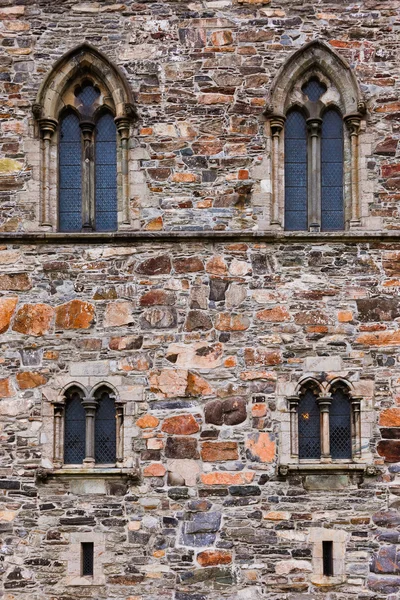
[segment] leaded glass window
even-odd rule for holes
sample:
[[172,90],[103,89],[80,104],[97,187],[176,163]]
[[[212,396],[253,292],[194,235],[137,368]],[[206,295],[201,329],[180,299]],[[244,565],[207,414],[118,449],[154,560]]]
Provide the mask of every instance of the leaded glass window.
[[307,229],[307,132],[305,116],[298,110],[293,110],[287,116],[285,127],[285,228],[290,231]]
[[74,387],[67,394],[65,410],[64,445],[64,463],[69,464],[81,464],[85,457],[85,440],[86,414],[82,402],[82,392]]
[[103,390],[98,397],[98,406],[95,418],[95,462],[103,464],[112,463],[116,463],[116,411],[114,399],[112,398],[107,390]]
[[101,231],[112,231],[117,229],[117,189],[116,184],[117,174],[116,127],[113,117],[110,113],[106,113],[97,121],[95,136],[95,174],[96,230]]
[[321,160],[321,226],[324,231],[337,230],[344,229],[343,183],[343,127],[342,118],[336,110],[330,109],[323,114],[322,127]]
[[298,425],[299,447],[299,459],[319,459],[321,455],[320,426],[320,411],[317,402],[317,396],[311,388],[306,388],[301,396],[298,409]]
[[332,402],[330,408],[330,450],[332,459],[344,459],[352,457],[351,414],[351,406],[348,395],[345,390],[339,387],[332,394]]
[[79,125],[79,118],[73,113],[66,113],[61,121],[60,128],[59,157],[59,229],[63,232],[67,232],[80,231],[82,226],[82,194],[81,171],[82,158],[81,135],[81,131]]

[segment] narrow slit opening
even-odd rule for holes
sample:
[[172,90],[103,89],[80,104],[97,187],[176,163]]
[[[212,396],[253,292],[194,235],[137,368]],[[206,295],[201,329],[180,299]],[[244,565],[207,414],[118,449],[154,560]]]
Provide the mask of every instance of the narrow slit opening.
[[333,541],[322,541],[323,559],[323,576],[333,576]]
[[93,576],[94,572],[94,542],[87,542],[85,543],[81,543],[81,576]]

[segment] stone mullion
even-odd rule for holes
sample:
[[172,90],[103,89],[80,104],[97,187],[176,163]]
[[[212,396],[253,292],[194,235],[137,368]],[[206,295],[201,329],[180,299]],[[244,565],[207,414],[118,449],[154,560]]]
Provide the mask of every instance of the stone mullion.
[[282,225],[283,205],[283,190],[279,180],[279,171],[281,152],[281,134],[286,118],[282,115],[272,115],[270,119],[270,124],[272,139],[272,190],[271,213],[271,224],[275,224]]
[[319,231],[321,226],[321,128],[322,120],[318,118],[307,119],[307,125],[309,134],[308,153],[308,222],[309,230],[314,231]]
[[85,232],[94,230],[95,220],[95,183],[94,160],[94,123],[90,121],[82,121],[80,125],[82,132],[83,140],[82,163],[82,228]]
[[51,144],[52,138],[57,126],[57,121],[50,118],[39,119],[39,124],[42,141],[41,148],[41,200],[40,204],[41,210],[41,226],[48,227],[52,227],[51,218],[51,209],[50,188],[51,190],[50,179],[51,151]]
[[54,405],[54,445],[53,450],[54,462],[56,467],[61,467],[64,461],[64,423],[65,407],[64,403],[61,402]]
[[359,178],[359,135],[361,119],[360,115],[356,114],[346,115],[345,120],[350,136],[350,156],[351,166],[350,170],[351,176],[351,223],[354,225],[358,225],[361,217],[360,210]]
[[123,422],[124,412],[123,414],[124,409],[123,405],[117,403],[116,408],[116,459],[118,463],[122,463],[124,454],[123,447],[124,449],[123,442],[124,444],[123,433]]
[[351,404],[352,428],[352,450],[353,458],[361,458],[361,397],[357,396],[352,396],[350,399]]
[[94,398],[89,397],[85,397],[82,403],[85,409],[86,415],[85,440],[85,457],[84,462],[85,466],[92,467],[95,465],[95,416],[98,403]]
[[130,122],[128,118],[120,117],[115,120],[117,128],[120,138],[121,160],[122,190],[122,200],[123,224],[130,224],[130,208],[129,203],[130,199],[129,186],[129,139],[130,127],[129,129]]
[[329,412],[330,406],[332,401],[330,396],[321,396],[316,400],[319,406],[321,423],[320,429],[321,439],[321,462],[331,462],[330,445],[330,433]]
[[298,407],[300,398],[297,396],[291,396],[287,398],[289,403],[290,417],[290,452],[292,457],[298,459],[299,457],[299,447],[298,424]]

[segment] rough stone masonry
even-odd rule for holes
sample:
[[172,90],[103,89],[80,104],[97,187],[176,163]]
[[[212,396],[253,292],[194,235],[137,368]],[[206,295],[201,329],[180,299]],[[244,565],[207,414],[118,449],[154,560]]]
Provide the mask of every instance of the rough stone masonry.
[[[394,600],[400,596],[400,327],[400,165],[398,145],[400,134],[400,0],[163,0],[90,1],[68,0],[1,0],[0,141],[0,573],[0,588],[3,600],[263,600]],[[40,226],[42,167],[40,134],[32,111],[42,81],[62,56],[85,42],[105,55],[129,81],[136,115],[129,135],[129,222],[112,234],[60,234],[54,225],[57,207],[52,205],[53,227]],[[271,87],[288,58],[312,40],[320,40],[347,64],[357,80],[363,109],[359,138],[360,220],[342,232],[285,232],[271,221],[271,131],[268,115]],[[308,465],[308,470],[290,461],[290,399],[307,376],[326,387],[337,378],[348,382],[361,407],[361,455],[357,462]],[[123,460],[115,469],[65,469],[55,461],[55,408],[63,390],[74,382],[90,389],[102,382],[111,385],[123,406]],[[94,543],[94,577],[82,577],[79,561],[80,544]],[[334,577],[322,574],[322,541],[333,542]],[[53,148],[51,186],[57,187],[57,165]]]

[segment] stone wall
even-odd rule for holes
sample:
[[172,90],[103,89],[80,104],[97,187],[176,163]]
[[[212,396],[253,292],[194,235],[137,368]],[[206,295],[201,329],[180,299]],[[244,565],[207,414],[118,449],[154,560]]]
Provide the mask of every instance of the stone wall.
[[[305,3],[299,0],[222,0],[107,3],[68,1],[10,2],[2,2],[1,88],[0,229],[0,457],[0,588],[6,600],[70,600],[74,597],[125,600],[288,600],[325,599],[395,600],[400,586],[398,477],[400,457],[399,330],[400,241],[398,237],[398,31],[400,4],[397,0]],[[40,146],[32,109],[41,82],[59,57],[86,40],[121,68],[132,87],[138,116],[131,133],[131,226],[122,233],[88,238],[43,232],[39,228]],[[352,67],[367,105],[360,145],[362,218],[356,232],[290,235],[268,230],[271,197],[269,124],[264,114],[273,78],[292,52],[316,37],[331,45]],[[358,463],[334,472],[287,469],[290,432],[288,400],[306,376],[328,384],[337,377],[349,382],[354,394],[361,397],[362,453]],[[90,388],[103,381],[112,384],[124,406],[124,460],[117,472],[66,473],[54,463],[54,402],[72,381]],[[80,577],[79,543],[95,543],[95,580]],[[335,581],[321,575],[321,539],[335,542]]]

